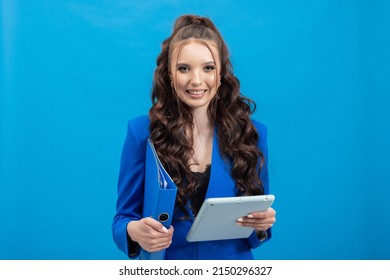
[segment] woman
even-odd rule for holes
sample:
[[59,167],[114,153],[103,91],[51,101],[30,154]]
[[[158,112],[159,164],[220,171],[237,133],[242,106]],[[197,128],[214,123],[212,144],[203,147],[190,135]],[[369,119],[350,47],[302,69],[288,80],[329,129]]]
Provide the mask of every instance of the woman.
[[[152,93],[152,105],[148,116],[142,116],[129,121],[127,136],[123,148],[118,187],[117,213],[113,223],[113,231],[114,239],[120,249],[132,258],[138,258],[141,248],[152,253],[166,248],[165,259],[253,259],[251,249],[256,248],[271,237],[270,229],[275,221],[275,211],[271,208],[264,212],[255,212],[237,220],[237,225],[254,228],[250,238],[199,242],[187,242],[185,237],[199,209],[205,198],[267,194],[268,190],[266,127],[262,124],[250,119],[255,104],[240,94],[239,82],[233,73],[228,51],[224,41],[214,24],[207,18],[189,15],[177,18],[172,35],[162,43],[162,51],[157,60]],[[142,211],[145,153],[147,138],[151,139],[164,166],[178,187],[175,209],[172,219],[172,225],[168,230],[159,222],[149,217],[143,218]]]

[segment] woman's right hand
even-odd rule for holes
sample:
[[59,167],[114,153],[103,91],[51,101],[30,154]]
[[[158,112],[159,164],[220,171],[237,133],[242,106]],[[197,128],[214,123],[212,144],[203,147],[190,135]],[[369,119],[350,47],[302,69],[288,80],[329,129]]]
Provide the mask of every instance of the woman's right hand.
[[174,228],[171,226],[169,230],[164,227],[160,222],[152,218],[148,217],[137,221],[132,221],[128,223],[127,228],[127,232],[130,237],[133,241],[138,243],[143,249],[149,252],[154,252],[162,250],[168,248],[172,242],[172,239]]

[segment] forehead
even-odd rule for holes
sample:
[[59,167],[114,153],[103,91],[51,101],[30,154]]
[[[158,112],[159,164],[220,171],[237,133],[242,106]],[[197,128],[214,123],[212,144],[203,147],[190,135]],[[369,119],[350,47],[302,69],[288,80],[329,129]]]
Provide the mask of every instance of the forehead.
[[192,39],[187,41],[181,42],[175,45],[174,46],[172,52],[172,63],[180,62],[184,60],[214,61],[215,63],[219,63],[219,56],[217,46],[213,42],[201,40],[196,40]]

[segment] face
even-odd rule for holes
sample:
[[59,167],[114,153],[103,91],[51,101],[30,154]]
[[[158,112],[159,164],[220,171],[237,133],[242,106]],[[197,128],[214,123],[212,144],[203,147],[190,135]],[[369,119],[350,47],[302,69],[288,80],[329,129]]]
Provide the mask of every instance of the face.
[[219,86],[220,74],[220,66],[219,57],[217,49],[212,43],[208,43],[209,48],[203,44],[195,41],[190,41],[183,46],[179,51],[177,46],[173,51],[171,62],[170,75],[173,82],[175,91],[180,100],[190,107],[193,110],[202,108],[207,110],[207,108],[210,102],[216,94]]

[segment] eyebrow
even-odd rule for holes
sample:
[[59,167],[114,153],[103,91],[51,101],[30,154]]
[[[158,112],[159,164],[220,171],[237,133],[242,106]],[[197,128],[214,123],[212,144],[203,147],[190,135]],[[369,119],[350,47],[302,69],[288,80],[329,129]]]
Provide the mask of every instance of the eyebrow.
[[[213,61],[210,61],[202,63],[202,65],[213,64],[214,66],[215,62]],[[190,66],[190,64],[182,62],[177,62],[177,65],[181,65]]]

